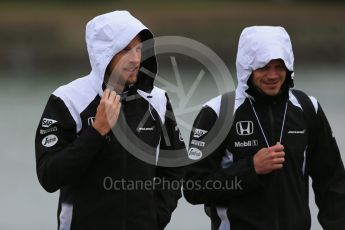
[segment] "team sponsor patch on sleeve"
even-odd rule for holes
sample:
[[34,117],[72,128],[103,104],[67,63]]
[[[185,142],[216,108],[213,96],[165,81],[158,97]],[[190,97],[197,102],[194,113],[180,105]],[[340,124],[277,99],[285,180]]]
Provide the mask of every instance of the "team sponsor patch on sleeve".
[[42,142],[41,142],[44,147],[51,147],[55,145],[58,141],[58,137],[55,135],[51,134],[47,136],[42,139]]
[[200,138],[206,134],[208,133],[208,131],[201,129],[194,129],[194,133],[193,137],[196,138]]
[[54,127],[52,127],[48,129],[42,129],[40,130],[40,134],[43,135],[51,132],[55,132],[59,130],[58,129],[55,125]]
[[201,147],[205,147],[205,142],[200,141],[196,140],[193,139],[191,142],[191,144],[197,146]]
[[197,148],[196,148],[193,147],[189,149],[188,154],[188,158],[192,160],[197,160],[201,159],[202,155],[202,151]]
[[43,117],[42,124],[43,129],[44,128],[48,128],[53,124],[57,123],[57,121],[52,119],[44,118]]

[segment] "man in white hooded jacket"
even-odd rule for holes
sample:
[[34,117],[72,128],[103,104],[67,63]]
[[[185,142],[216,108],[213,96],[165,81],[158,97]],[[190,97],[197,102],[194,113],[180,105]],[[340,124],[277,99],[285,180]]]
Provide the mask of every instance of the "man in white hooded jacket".
[[[154,48],[153,34],[141,22],[126,11],[115,11],[93,18],[86,26],[86,41],[92,70],[90,74],[58,88],[50,96],[37,129],[35,143],[37,176],[43,188],[49,192],[60,190],[58,213],[58,230],[119,229],[126,230],[133,229],[160,230],[167,225],[181,195],[181,190],[162,187],[161,183],[163,179],[167,181],[178,180],[183,177],[183,171],[179,168],[159,167],[161,150],[178,150],[185,152],[185,143],[179,139],[180,134],[175,121],[169,99],[165,91],[153,86],[154,78],[157,72],[157,65]],[[129,151],[131,147],[138,145],[134,150]],[[144,74],[141,68],[151,75]]]
[[[191,140],[190,149],[203,153],[204,158],[187,168],[186,179],[197,182],[203,187],[196,189],[184,189],[185,198],[193,204],[204,204],[209,207],[213,230],[309,230],[311,225],[309,205],[309,175],[312,179],[316,202],[319,208],[318,219],[325,230],[345,229],[345,171],[337,145],[330,126],[320,105],[314,97],[309,97],[301,91],[293,89],[294,58],[290,38],[283,27],[253,26],[244,29],[240,37],[236,64],[238,83],[235,93],[234,110],[234,118],[232,127],[222,127],[218,132],[228,131],[227,137],[217,149],[209,154],[205,152],[208,145],[215,141],[212,137],[206,138],[221,116],[222,106],[231,106],[222,102],[225,97],[219,96],[206,103],[194,122]],[[218,184],[217,189],[207,186],[213,182]],[[239,186],[226,186],[237,180]],[[203,148],[194,144],[204,142]]]

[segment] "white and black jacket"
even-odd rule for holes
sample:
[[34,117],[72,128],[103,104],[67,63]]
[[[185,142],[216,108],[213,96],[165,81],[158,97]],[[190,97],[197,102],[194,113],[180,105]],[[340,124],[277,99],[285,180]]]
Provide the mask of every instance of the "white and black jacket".
[[[146,187],[131,187],[131,183],[155,182],[159,178],[170,180],[180,179],[183,175],[181,168],[162,167],[156,166],[160,159],[159,154],[162,149],[185,149],[184,143],[179,139],[180,134],[175,121],[171,115],[173,112],[166,92],[152,85],[155,79],[140,72],[137,84],[126,88],[127,97],[123,98],[120,117],[115,127],[119,131],[109,132],[106,136],[102,136],[91,126],[103,92],[103,78],[105,70],[112,57],[126,46],[139,32],[143,41],[153,37],[152,33],[140,22],[125,11],[116,11],[95,18],[88,23],[86,33],[86,38],[92,69],[91,73],[57,89],[50,97],[45,108],[38,127],[35,140],[37,173],[39,181],[45,190],[52,192],[60,190],[58,213],[58,229],[120,229],[124,230],[131,229],[162,229],[167,225],[181,195],[178,189],[173,190],[163,189],[158,185]],[[139,141],[151,147],[143,152],[147,160],[140,159],[140,152],[134,155],[127,150],[126,146],[136,146]],[[156,75],[157,69],[156,59],[151,48],[152,56],[144,61],[141,65]],[[131,135],[137,139],[127,139]],[[162,133],[163,127],[166,132]],[[168,137],[169,143],[165,142]]]
[[[292,90],[293,80],[291,75],[293,59],[291,47],[285,31],[281,28],[269,28],[262,34],[256,31],[256,27],[252,27],[241,35],[237,67],[239,84],[236,91],[233,124],[226,137],[210,155],[203,153],[204,149],[214,140],[212,138],[205,142],[208,132],[209,134],[219,118],[222,96],[217,97],[206,103],[195,120],[191,137],[190,149],[203,154],[201,160],[188,167],[186,174],[186,179],[199,184],[197,188],[184,188],[184,195],[191,204],[204,204],[211,208],[212,229],[227,230],[289,230],[293,229],[304,230],[310,229],[311,223],[309,204],[309,177],[312,178],[316,201],[319,208],[318,219],[325,230],[344,229],[345,225],[345,171],[337,145],[330,126],[320,105],[314,97],[307,98],[310,102],[314,114],[307,114],[296,94],[302,92]],[[274,97],[266,96],[255,88],[250,82],[251,71],[264,66],[268,61],[279,57],[285,62],[288,75],[279,95]],[[256,175],[253,163],[253,156],[262,148],[274,145],[279,141],[285,148],[285,160],[283,168],[266,175]],[[283,49],[270,49],[275,42],[258,47],[247,45],[255,39],[255,44],[260,44],[260,39],[269,40],[276,37],[277,43],[283,41]],[[259,51],[264,48],[268,53],[265,57],[260,56]],[[251,51],[243,50],[243,44],[254,49]],[[213,181],[218,187],[211,187]],[[258,57],[250,60],[250,55]],[[243,69],[243,65],[249,68]]]

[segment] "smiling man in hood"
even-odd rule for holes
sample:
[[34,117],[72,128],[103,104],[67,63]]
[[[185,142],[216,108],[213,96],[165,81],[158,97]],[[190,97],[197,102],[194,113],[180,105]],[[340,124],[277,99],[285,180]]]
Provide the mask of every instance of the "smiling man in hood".
[[[114,11],[94,18],[86,26],[86,41],[92,70],[90,74],[58,88],[51,95],[44,110],[36,134],[35,144],[36,152],[36,168],[39,181],[45,190],[52,192],[60,190],[58,213],[58,229],[62,230],[75,229],[120,229],[124,230],[135,229],[157,230],[162,229],[167,225],[181,195],[180,189],[164,188],[160,182],[178,180],[183,177],[183,171],[179,168],[158,167],[161,150],[176,150],[185,151],[185,147],[176,124],[169,99],[165,91],[154,86],[153,82],[157,72],[157,63],[154,48],[153,34],[141,22],[126,11]],[[135,149],[130,151],[132,146],[139,146]]]
[[[214,152],[189,167],[186,173],[186,179],[200,182],[204,189],[185,189],[184,193],[187,200],[193,204],[204,204],[209,207],[212,224],[212,229],[227,230],[309,230],[311,225],[309,205],[309,177],[312,178],[316,201],[319,208],[318,219],[325,230],[343,229],[345,225],[345,172],[340,153],[331,129],[325,115],[316,99],[308,96],[301,91],[293,89],[294,59],[290,37],[284,28],[268,26],[252,26],[244,29],[240,37],[236,64],[238,83],[234,100],[234,120],[226,138]],[[202,141],[209,141],[204,144],[205,148],[214,141],[212,137],[207,140],[205,135],[197,135],[196,131],[208,134],[220,116],[221,107],[231,105],[222,103],[224,97],[218,96],[205,104],[194,123],[190,147],[203,151],[200,147],[193,144]],[[217,188],[211,187],[212,182],[218,184]],[[228,186],[236,182],[236,186]]]

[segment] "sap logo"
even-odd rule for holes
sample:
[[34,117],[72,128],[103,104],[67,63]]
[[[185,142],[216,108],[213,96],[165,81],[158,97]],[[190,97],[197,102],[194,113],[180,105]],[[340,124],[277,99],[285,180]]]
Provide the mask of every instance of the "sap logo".
[[96,117],[89,117],[88,120],[88,125],[91,126],[93,125],[95,118]]
[[235,142],[235,147],[253,147],[258,146],[258,140],[248,140],[250,141],[245,141],[241,142],[239,141]]
[[58,137],[55,135],[52,134],[47,136],[42,140],[42,145],[46,147],[51,147],[55,145],[58,141]]
[[252,135],[254,130],[253,122],[251,121],[240,121],[236,123],[236,130],[238,135]]
[[202,153],[199,149],[195,148],[190,148],[188,154],[188,158],[192,160],[197,160],[201,159],[202,155]]
[[208,134],[208,131],[201,129],[194,129],[194,136],[192,137],[197,138],[199,138],[206,134],[207,132]]
[[47,128],[48,128],[53,124],[57,122],[56,120],[51,119],[43,118],[42,123],[42,127]]
[[204,147],[205,146],[205,142],[194,140],[192,140],[191,143],[192,145],[201,146],[199,147]]

